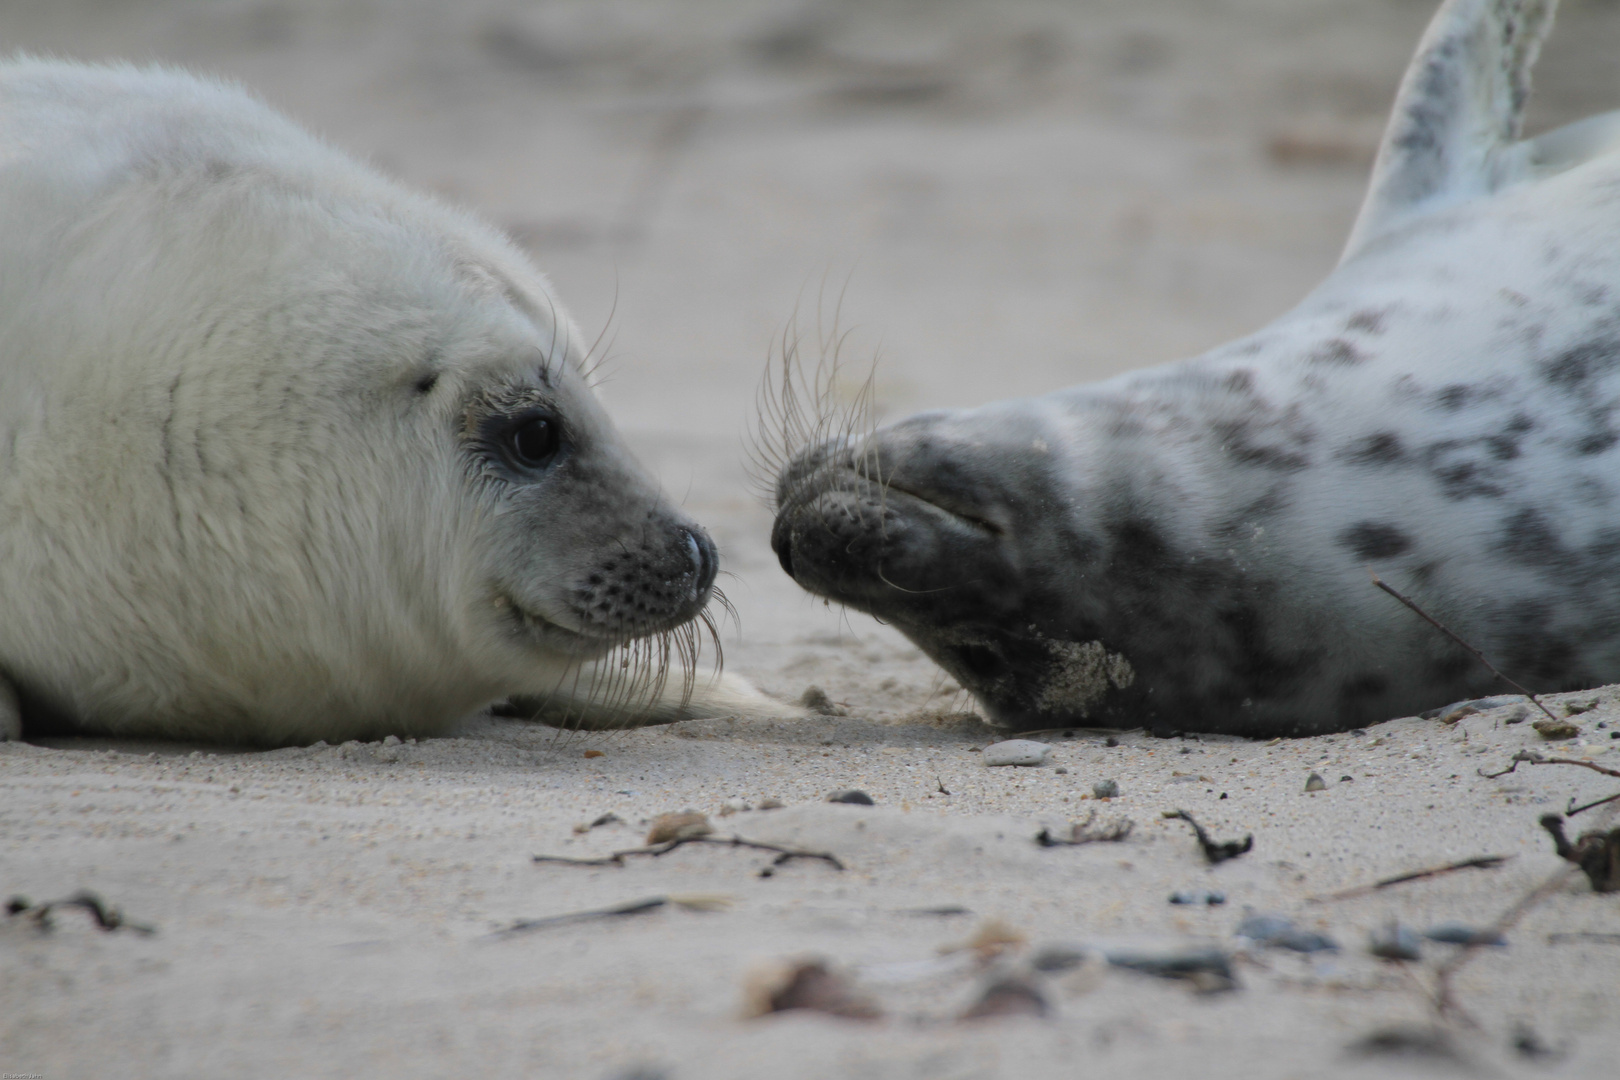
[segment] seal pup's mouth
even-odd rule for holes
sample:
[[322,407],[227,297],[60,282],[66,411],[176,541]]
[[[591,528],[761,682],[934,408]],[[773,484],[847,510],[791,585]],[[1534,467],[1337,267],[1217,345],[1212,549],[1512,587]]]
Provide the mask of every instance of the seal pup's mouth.
[[623,637],[598,636],[565,627],[523,606],[509,592],[497,591],[492,603],[513,635],[526,639],[534,646],[548,653],[565,655],[578,660],[590,660],[605,655],[624,641]]

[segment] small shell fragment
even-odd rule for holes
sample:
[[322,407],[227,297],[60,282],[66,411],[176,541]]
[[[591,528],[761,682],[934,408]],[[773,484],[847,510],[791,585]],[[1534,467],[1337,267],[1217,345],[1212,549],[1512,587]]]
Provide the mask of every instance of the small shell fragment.
[[1319,773],[1311,772],[1307,780],[1304,789],[1307,793],[1326,790],[1327,786],[1322,776]]
[[826,798],[825,802],[870,806],[875,805],[874,800],[866,793],[857,789],[843,789],[830,793]]
[[1032,740],[1015,739],[1002,741],[984,748],[982,752],[982,762],[987,767],[1016,766],[1032,767],[1043,765],[1047,760],[1052,750],[1051,745]]

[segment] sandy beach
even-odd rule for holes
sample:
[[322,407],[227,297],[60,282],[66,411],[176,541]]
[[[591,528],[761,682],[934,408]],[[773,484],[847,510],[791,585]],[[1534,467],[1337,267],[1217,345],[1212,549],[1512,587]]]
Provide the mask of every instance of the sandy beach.
[[[1056,730],[1040,767],[987,767],[983,749],[1007,736],[979,720],[972,701],[893,629],[806,596],[778,567],[748,449],[760,376],[794,325],[812,358],[837,323],[851,367],[833,391],[851,401],[871,363],[878,416],[1033,394],[1192,354],[1254,329],[1295,303],[1332,267],[1355,212],[1390,98],[1433,5],[1415,0],[916,2],[381,0],[14,0],[0,7],[0,48],[88,59],[158,60],[227,76],[388,173],[487,215],[528,249],[589,333],[605,332],[607,408],[668,489],[716,537],[737,619],[724,626],[725,665],[788,702],[819,686],[837,714],[747,723],[720,719],[597,735],[479,716],[445,739],[272,750],[95,740],[0,744],[0,889],[41,903],[88,889],[152,932],[98,930],[83,909],[57,909],[48,934],[25,912],[0,922],[0,1074],[48,1077],[553,1077],[586,1080],[951,1080],[1087,1076],[1295,1078],[1413,1075],[1611,1077],[1620,1072],[1620,903],[1556,857],[1538,817],[1620,792],[1620,779],[1578,766],[1525,763],[1501,776],[1521,750],[1620,769],[1620,689],[1547,698],[1579,733],[1550,742],[1521,700],[1294,742]],[[1620,106],[1620,6],[1569,2],[1538,69],[1531,132]],[[705,814],[714,832],[837,861],[704,842],[600,867],[534,861],[535,854],[592,857],[641,846],[659,814]],[[1371,956],[1368,941],[1390,927],[1491,926],[1540,889],[1497,946],[1479,947],[1443,982],[1460,946],[1422,937],[1416,961]],[[844,1005],[758,1014],[814,961]],[[1305,953],[1235,933],[1249,914],[1280,916],[1337,947]],[[1251,851],[1212,866],[1175,809]],[[1484,855],[1505,861],[1334,899],[1385,878]],[[1123,840],[1043,847],[1036,837],[1124,826]],[[1187,961],[1193,977],[1163,978],[1109,960]],[[513,924],[643,902],[645,910],[513,929]],[[1571,829],[1612,828],[1615,803],[1576,816]],[[873,806],[825,802],[845,788],[866,792]],[[1171,904],[1172,893],[1212,893],[1222,903]]]

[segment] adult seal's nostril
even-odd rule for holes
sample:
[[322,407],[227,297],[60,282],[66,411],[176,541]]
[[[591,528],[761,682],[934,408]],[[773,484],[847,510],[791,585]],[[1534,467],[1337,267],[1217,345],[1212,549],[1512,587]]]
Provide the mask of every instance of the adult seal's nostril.
[[771,545],[778,558],[781,567],[789,577],[793,577],[793,567],[791,529],[785,517],[779,516],[773,527],[771,539]]

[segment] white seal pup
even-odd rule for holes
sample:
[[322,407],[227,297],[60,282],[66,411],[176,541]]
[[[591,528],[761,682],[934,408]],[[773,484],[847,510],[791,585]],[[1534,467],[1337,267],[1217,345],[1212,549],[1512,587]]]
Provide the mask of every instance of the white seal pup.
[[624,447],[586,381],[581,337],[541,277],[503,236],[473,218],[403,189],[320,142],[239,90],[174,71],[22,60],[0,66],[0,734],[55,730],[271,744],[432,733],[495,700],[526,694],[590,727],[782,708],[727,677],[692,682],[693,624],[708,603],[718,560],[708,535],[669,504]]
[[1277,736],[1344,730],[1493,690],[1492,676],[1462,650],[1370,583],[1369,567],[1467,639],[1532,690],[1567,690],[1620,680],[1620,117],[1605,114],[1524,142],[1517,137],[1531,66],[1553,15],[1550,1],[1448,0],[1435,17],[1403,82],[1362,210],[1337,270],[1295,309],[1258,333],[1197,358],[1038,398],[917,415],[862,438],[829,439],[802,451],[778,476],[773,545],[785,570],[807,589],[891,621],[976,695],[993,719],[1016,730],[1082,724]]

